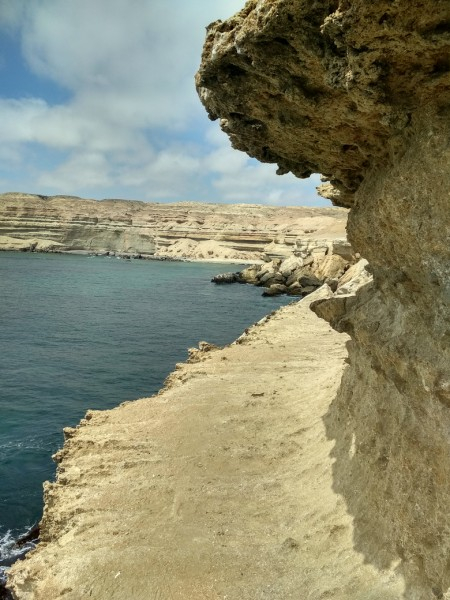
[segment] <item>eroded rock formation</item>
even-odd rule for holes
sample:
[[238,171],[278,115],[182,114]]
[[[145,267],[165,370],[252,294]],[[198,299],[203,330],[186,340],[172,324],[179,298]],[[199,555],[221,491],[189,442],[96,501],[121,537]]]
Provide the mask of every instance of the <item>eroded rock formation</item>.
[[[41,546],[21,564],[14,565],[10,582],[17,598],[31,600],[54,598],[171,597],[187,600],[198,597],[239,599],[270,598],[430,600],[450,597],[450,504],[449,195],[450,3],[446,0],[411,2],[404,0],[251,0],[235,18],[210,25],[197,85],[212,118],[220,117],[235,146],[302,177],[315,170],[330,180],[321,191],[339,205],[350,206],[349,234],[352,247],[371,263],[359,262],[332,298],[326,293],[315,301],[314,310],[351,337],[347,368],[336,396],[337,380],[341,375],[343,339],[299,305],[291,305],[229,349],[195,354],[195,362],[178,368],[162,395],[103,413],[90,413],[77,430],[67,430],[57,483],[48,486]],[[354,296],[352,274],[362,286]],[[220,380],[220,399],[210,382]],[[392,570],[404,576],[404,586]]]
[[168,204],[118,200],[99,201],[60,196],[45,197],[28,194],[11,193],[0,195],[0,249],[68,251],[112,252],[179,259],[217,259],[249,261],[288,255],[314,243],[323,245],[328,240],[344,239],[347,211],[333,208],[277,207],[250,205],[228,205],[188,202]]
[[314,291],[324,283],[328,284],[332,289],[336,289],[339,280],[345,272],[356,260],[350,244],[340,242],[336,243],[332,242],[324,243],[315,242],[309,245],[304,245],[301,250],[297,250],[283,260],[279,258],[260,264],[252,265],[240,271],[224,273],[213,277],[212,282],[219,284],[230,283],[248,283],[266,288],[263,295],[268,296],[280,295],[285,293],[294,296],[305,296]]
[[350,333],[349,363],[339,392],[326,417],[328,435],[335,440],[334,487],[344,498],[355,523],[354,544],[370,563],[380,568],[398,563],[406,582],[405,598],[420,600],[450,597],[450,333],[449,329],[450,275],[450,3],[446,0],[432,2],[341,0],[251,0],[233,19],[210,24],[197,83],[199,94],[212,119],[219,118],[234,146],[261,160],[278,163],[280,173],[291,171],[301,178],[318,171],[324,175],[323,194],[338,205],[351,207],[348,229],[351,244],[369,263],[374,278],[354,296],[344,294],[316,303],[315,311],[329,320],[337,330]]

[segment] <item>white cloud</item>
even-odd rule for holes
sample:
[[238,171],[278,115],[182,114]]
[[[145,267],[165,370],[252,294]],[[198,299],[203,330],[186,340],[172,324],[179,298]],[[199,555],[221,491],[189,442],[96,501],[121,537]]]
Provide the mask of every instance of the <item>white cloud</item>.
[[[24,170],[29,176],[23,180],[36,191],[41,185],[43,193],[61,193],[117,196],[146,199],[233,201],[294,203],[302,193],[307,202],[313,201],[312,185],[288,176],[277,178],[274,165],[261,165],[249,160],[247,156],[231,149],[226,136],[210,124],[195,92],[193,77],[199,65],[206,24],[218,18],[227,18],[243,6],[244,0],[105,0],[81,0],[62,2],[58,0],[0,0],[0,29],[9,30],[15,29],[20,33],[24,58],[35,75],[65,88],[69,98],[62,104],[54,103],[51,97],[0,97],[0,143],[17,155],[21,147]],[[37,167],[26,163],[27,149],[30,144],[42,147],[51,157],[59,153],[59,160],[41,161]]]
[[204,158],[204,168],[213,174],[213,186],[217,193],[224,201],[233,202],[250,202],[268,204],[301,204],[305,205],[318,204],[329,204],[317,196],[315,187],[320,184],[319,175],[314,175],[306,180],[300,180],[291,174],[280,176],[276,175],[277,165],[259,163],[253,160],[249,160],[246,154],[233,149],[226,135],[216,126],[211,126],[206,136],[208,141],[214,149]]
[[193,83],[193,77],[199,61],[205,26],[209,21],[208,16],[219,14],[224,7],[231,13],[241,5],[241,1],[217,2],[211,5],[199,0],[187,3],[176,0],[82,0],[74,2],[62,2],[55,0],[35,0],[29,6],[23,29],[23,48],[26,59],[34,72],[68,88],[79,101],[77,105],[96,114],[100,112],[111,122],[125,121],[133,127],[181,127],[192,111],[200,109]]
[[82,102],[76,101],[66,105],[51,106],[41,98],[25,98],[23,99],[0,99],[0,113],[3,117],[0,121],[0,140],[4,143],[30,142],[42,144],[48,147],[66,149],[71,148],[75,149],[84,148],[108,151],[134,145],[139,138],[139,134],[123,124],[110,122],[106,115],[101,116],[93,111],[84,110]]
[[65,162],[60,166],[51,172],[43,173],[38,177],[37,183],[43,188],[86,190],[94,188],[103,189],[108,188],[111,183],[111,179],[110,164],[102,153],[88,152],[86,153],[75,153]]
[[118,179],[118,184],[122,187],[128,188],[133,187],[142,191],[140,197],[147,200],[152,199],[156,200],[167,199],[182,199],[186,197],[193,185],[199,171],[201,163],[198,157],[190,156],[176,148],[168,148],[154,155],[153,160],[130,167],[124,165]]
[[19,27],[24,15],[26,0],[1,0],[0,5],[0,30],[9,31],[14,31]]

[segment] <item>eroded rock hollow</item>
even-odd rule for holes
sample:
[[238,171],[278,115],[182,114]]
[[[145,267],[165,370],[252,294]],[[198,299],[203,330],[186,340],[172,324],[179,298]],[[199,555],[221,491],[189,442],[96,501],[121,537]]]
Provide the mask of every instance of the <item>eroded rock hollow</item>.
[[369,261],[374,279],[354,296],[342,296],[318,301],[313,309],[339,330],[350,334],[348,366],[338,394],[326,417],[327,434],[335,441],[334,487],[344,498],[354,521],[354,545],[378,569],[397,564],[406,582],[405,598],[417,600],[450,597],[450,345],[449,314],[450,290],[450,1],[444,0],[413,2],[404,0],[369,2],[362,0],[250,0],[242,11],[227,21],[210,24],[197,81],[198,92],[212,120],[219,118],[234,147],[266,162],[277,163],[280,174],[290,171],[302,178],[319,171],[327,182],[320,191],[337,205],[351,207],[347,234],[354,249]]

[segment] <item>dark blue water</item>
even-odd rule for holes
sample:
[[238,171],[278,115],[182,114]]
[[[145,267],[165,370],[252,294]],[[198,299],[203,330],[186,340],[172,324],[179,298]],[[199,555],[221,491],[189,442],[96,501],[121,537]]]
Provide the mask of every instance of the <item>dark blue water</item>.
[[55,468],[50,456],[62,445],[62,427],[76,425],[87,409],[107,409],[124,401],[154,394],[177,363],[187,358],[187,348],[203,340],[220,345],[230,343],[248,326],[278,306],[290,301],[286,298],[262,298],[260,289],[245,285],[219,286],[209,283],[212,276],[223,271],[238,270],[240,266],[130,260],[67,255],[0,253],[0,541],[10,531],[14,534],[21,533],[40,519],[42,508],[42,482],[53,478]]

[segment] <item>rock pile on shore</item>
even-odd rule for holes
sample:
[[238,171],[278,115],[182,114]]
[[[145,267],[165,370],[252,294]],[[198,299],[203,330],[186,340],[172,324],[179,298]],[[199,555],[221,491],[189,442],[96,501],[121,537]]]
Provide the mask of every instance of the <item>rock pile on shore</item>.
[[314,291],[324,283],[328,284],[333,291],[337,288],[338,280],[356,259],[350,245],[341,240],[337,242],[305,244],[297,253],[291,255],[284,259],[276,258],[263,264],[256,264],[236,273],[230,272],[217,275],[211,281],[217,284],[234,283],[246,283],[264,287],[263,296],[274,296],[284,294],[303,297]]

